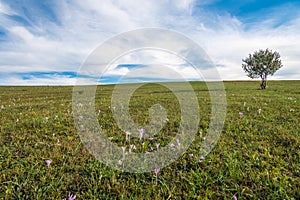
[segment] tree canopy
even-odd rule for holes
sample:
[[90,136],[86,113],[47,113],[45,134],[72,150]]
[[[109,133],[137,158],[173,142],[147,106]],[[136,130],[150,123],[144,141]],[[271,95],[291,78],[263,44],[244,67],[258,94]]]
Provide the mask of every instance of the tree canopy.
[[266,88],[266,84],[267,78],[270,75],[274,75],[276,71],[282,67],[283,66],[280,59],[280,55],[278,52],[267,49],[265,50],[261,50],[257,51],[252,54],[248,54],[250,56],[242,60],[243,62],[242,67],[247,74],[247,76],[253,79],[256,78],[261,78],[262,80],[261,88],[264,89]]

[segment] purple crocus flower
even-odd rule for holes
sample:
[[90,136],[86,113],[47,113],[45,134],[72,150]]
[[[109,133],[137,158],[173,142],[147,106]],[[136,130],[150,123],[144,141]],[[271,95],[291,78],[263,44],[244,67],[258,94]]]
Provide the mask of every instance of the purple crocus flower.
[[154,172],[156,176],[157,176],[160,170],[156,168],[155,170],[154,168]]
[[139,128],[139,133],[140,141],[143,137],[144,133],[144,129],[142,128],[140,130]]
[[170,145],[171,147],[175,147],[175,144],[171,143]]
[[125,132],[126,136],[126,141],[128,141],[131,134],[129,131],[127,131]]
[[69,192],[68,199],[64,198],[63,200],[75,200],[76,199],[76,195],[74,195],[70,193]]
[[49,167],[52,161],[53,160],[47,160],[45,161],[48,167]]
[[235,194],[233,197],[233,200],[238,200],[238,199]]
[[157,143],[156,146],[157,149],[159,149],[160,143]]
[[130,135],[132,134],[128,131],[124,132],[127,134],[125,135]]
[[243,112],[239,112],[240,117],[242,117],[244,113]]

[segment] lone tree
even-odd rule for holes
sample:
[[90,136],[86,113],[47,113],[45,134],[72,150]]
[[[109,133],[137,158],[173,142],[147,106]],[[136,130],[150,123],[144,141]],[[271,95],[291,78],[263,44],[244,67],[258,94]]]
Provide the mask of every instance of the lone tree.
[[267,50],[262,50],[256,51],[252,56],[250,53],[248,58],[242,60],[243,62],[242,67],[247,74],[247,76],[253,79],[254,78],[259,78],[259,76],[262,80],[261,87],[261,89],[266,89],[267,76],[270,75],[272,76],[279,69],[283,66],[280,59],[280,54],[277,52],[272,52],[272,50],[266,49]]

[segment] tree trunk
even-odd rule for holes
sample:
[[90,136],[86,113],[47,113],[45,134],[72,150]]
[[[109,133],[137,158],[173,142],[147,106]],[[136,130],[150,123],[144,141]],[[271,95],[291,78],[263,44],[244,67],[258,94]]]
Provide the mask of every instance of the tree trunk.
[[266,89],[266,84],[267,82],[266,77],[265,75],[262,79],[261,88],[262,90]]

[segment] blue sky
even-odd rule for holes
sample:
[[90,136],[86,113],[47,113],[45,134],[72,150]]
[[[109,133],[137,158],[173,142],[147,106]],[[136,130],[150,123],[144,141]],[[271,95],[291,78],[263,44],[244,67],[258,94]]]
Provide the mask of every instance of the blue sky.
[[[277,72],[271,79],[300,79],[300,2],[295,0],[286,1],[278,0],[229,0],[225,1],[219,0],[155,0],[151,1],[143,0],[105,0],[101,1],[93,0],[54,1],[26,0],[0,0],[0,85],[71,85],[75,84],[77,72],[93,50],[106,40],[118,34],[139,28],[150,27],[164,28],[177,31],[184,34],[199,44],[215,64],[223,80],[245,80],[249,79],[242,70],[241,66],[243,58],[257,50],[269,48],[277,51],[281,54],[284,67]],[[191,67],[176,58],[157,52],[140,52],[119,58],[101,79],[101,83],[115,83],[136,67],[145,67],[149,63],[158,65],[163,63],[173,68],[189,80],[197,80]],[[149,79],[139,74],[139,77],[133,77],[132,80],[145,81]],[[149,80],[161,80],[164,74],[160,76]],[[166,79],[172,78],[166,74]],[[94,80],[98,77],[89,77]],[[82,76],[78,78],[88,78]]]

